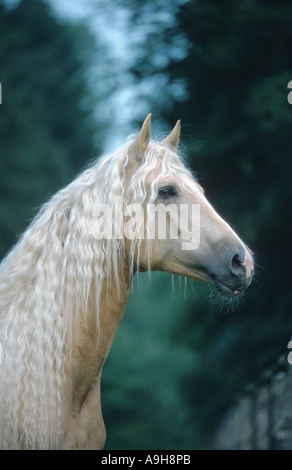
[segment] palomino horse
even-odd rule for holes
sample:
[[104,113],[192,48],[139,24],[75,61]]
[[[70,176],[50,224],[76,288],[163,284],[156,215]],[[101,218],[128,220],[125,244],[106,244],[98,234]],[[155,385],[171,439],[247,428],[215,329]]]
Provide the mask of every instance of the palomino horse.
[[[237,297],[246,289],[252,280],[254,264],[251,252],[224,220],[218,215],[206,199],[202,188],[183,164],[177,153],[180,134],[180,121],[168,137],[159,143],[151,142],[151,116],[149,114],[136,138],[128,142],[114,153],[100,159],[51,199],[43,208],[14,248],[3,261],[0,267],[0,338],[2,354],[0,369],[0,441],[2,448],[23,449],[102,449],[105,442],[105,432],[100,403],[100,384],[102,369],[128,301],[133,277],[137,270],[158,270],[213,283],[222,296]],[[156,219],[148,215],[147,208],[149,204],[175,208],[180,217],[192,214],[191,207],[199,208],[199,217],[190,232],[189,225],[182,227],[181,220],[172,225],[178,229],[176,236],[171,236],[171,212],[166,214],[164,237],[152,230]],[[135,217],[130,218],[129,206],[136,211]],[[110,221],[115,221],[114,232]]]

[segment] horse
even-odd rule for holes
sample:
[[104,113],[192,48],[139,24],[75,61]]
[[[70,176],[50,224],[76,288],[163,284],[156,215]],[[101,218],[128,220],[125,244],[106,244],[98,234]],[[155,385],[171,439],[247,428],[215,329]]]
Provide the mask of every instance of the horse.
[[[142,271],[163,271],[201,281],[212,283],[221,295],[232,298],[240,296],[251,283],[254,271],[253,253],[227,223],[218,214],[205,197],[204,191],[178,151],[181,125],[179,120],[170,134],[161,141],[151,140],[151,114],[149,114],[138,133],[113,153],[100,157],[42,206],[38,214],[0,265],[0,339],[2,354],[0,369],[0,442],[3,449],[103,449],[107,437],[100,402],[100,386],[102,370],[127,304],[135,274]],[[159,236],[153,228],[158,214],[151,215],[146,209],[152,204],[165,208],[165,236]],[[192,230],[180,224],[182,215],[192,215],[191,207],[200,208]],[[177,228],[176,236],[170,236],[173,213],[166,211],[171,205],[180,219],[172,226]],[[134,207],[139,214],[132,217],[128,207]],[[110,227],[113,219],[116,227]]]

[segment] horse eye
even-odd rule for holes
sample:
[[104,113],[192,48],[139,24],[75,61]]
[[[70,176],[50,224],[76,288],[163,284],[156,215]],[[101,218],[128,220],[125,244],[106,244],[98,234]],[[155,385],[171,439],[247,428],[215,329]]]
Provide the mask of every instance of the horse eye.
[[158,193],[159,197],[163,199],[167,199],[171,197],[173,197],[177,195],[175,188],[174,188],[170,186],[166,186],[166,187],[161,188]]

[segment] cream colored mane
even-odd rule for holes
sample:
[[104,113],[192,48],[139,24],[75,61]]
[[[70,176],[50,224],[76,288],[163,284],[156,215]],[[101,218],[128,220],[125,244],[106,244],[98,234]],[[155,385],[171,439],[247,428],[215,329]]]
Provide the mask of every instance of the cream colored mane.
[[[94,236],[94,208],[99,202],[113,205],[115,196],[123,196],[125,202],[142,203],[148,196],[150,201],[154,199],[158,179],[173,174],[182,181],[190,173],[171,149],[152,142],[148,145],[143,162],[135,171],[129,184],[125,187],[130,141],[114,153],[101,158],[46,203],[17,244],[0,265],[0,339],[3,351],[3,362],[0,366],[0,441],[2,447],[19,448],[18,420],[21,415],[23,433],[20,444],[30,448],[44,448],[57,447],[61,426],[62,379],[64,372],[64,349],[70,347],[72,330],[78,326],[80,315],[86,314],[92,282],[95,286],[96,321],[99,322],[99,308],[104,282],[114,278],[119,289],[119,267],[125,256],[125,239],[97,240]],[[159,175],[152,180],[150,197],[146,193],[145,182],[150,173],[160,165]],[[132,240],[132,254],[140,240]],[[128,260],[130,270],[134,268],[133,257]]]

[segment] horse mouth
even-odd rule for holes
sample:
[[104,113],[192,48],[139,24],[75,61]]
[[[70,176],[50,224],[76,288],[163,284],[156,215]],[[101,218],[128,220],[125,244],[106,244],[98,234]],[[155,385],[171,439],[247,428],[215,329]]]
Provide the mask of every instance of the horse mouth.
[[241,288],[236,288],[233,286],[229,286],[225,284],[221,281],[214,275],[211,274],[210,277],[212,282],[214,286],[220,294],[226,297],[237,297],[243,293],[245,289]]
[[231,298],[240,297],[244,293],[250,282],[242,284],[235,281],[224,279],[219,279],[217,275],[214,274],[207,269],[200,266],[201,267],[196,266],[196,275],[195,279],[207,282],[211,282],[216,289],[222,296]]

